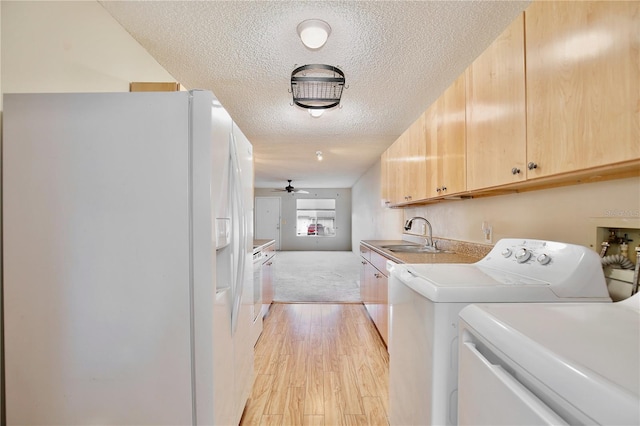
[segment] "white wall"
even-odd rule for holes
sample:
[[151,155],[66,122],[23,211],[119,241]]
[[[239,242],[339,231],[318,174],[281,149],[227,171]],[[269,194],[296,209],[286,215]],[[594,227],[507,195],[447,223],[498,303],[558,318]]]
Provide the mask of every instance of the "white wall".
[[173,77],[156,62],[104,9],[98,2],[90,1],[2,1],[2,93],[35,92],[93,92],[128,91],[130,81],[176,81]]
[[[281,244],[280,249],[284,251],[324,251],[328,250],[345,251],[352,251],[352,226],[351,222],[352,212],[352,189],[311,189],[305,188],[310,194],[297,193],[294,195],[283,192],[274,192],[270,189],[255,188],[253,195],[267,197],[281,197]],[[301,198],[330,198],[336,200],[336,237],[297,236],[296,221],[296,200]],[[256,221],[261,220],[256,216]]]
[[[156,62],[96,1],[47,1],[39,2],[2,0],[0,4],[0,93],[37,92],[93,92],[128,91],[130,81],[176,81],[173,77]],[[4,395],[1,394],[0,423],[5,424]],[[0,120],[2,109],[2,100],[0,96]]]
[[493,229],[493,242],[506,237],[534,238],[578,244],[589,246],[592,240],[591,236],[596,231],[594,223],[602,219],[623,218],[639,220],[640,216],[640,178],[626,179],[594,183],[484,198],[448,202],[405,210],[405,215],[417,215],[427,217],[432,224],[434,235],[459,240],[478,242],[484,242],[481,227],[483,221],[489,222]]
[[398,240],[402,238],[403,213],[402,209],[392,209],[381,206],[381,164],[379,160],[361,176],[352,189],[352,250],[359,255],[359,244],[361,240]]

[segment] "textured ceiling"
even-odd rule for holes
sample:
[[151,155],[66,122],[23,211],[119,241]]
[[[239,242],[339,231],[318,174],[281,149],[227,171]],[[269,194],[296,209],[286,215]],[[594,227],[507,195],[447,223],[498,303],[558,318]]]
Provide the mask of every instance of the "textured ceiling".
[[[506,27],[528,5],[528,1],[461,1],[185,1],[100,1],[106,10],[178,81],[189,89],[198,88],[212,90],[254,145],[257,188],[283,188],[290,178],[296,188],[350,188],[380,155]],[[312,118],[305,110],[291,105],[290,76],[294,67],[311,63],[320,63],[338,66],[345,73],[347,89],[343,93],[341,108],[328,111],[319,119]],[[310,18],[323,19],[331,25],[332,32],[325,46],[315,52],[303,46],[296,32],[297,23]],[[315,153],[318,149],[324,153],[324,161],[316,161]]]

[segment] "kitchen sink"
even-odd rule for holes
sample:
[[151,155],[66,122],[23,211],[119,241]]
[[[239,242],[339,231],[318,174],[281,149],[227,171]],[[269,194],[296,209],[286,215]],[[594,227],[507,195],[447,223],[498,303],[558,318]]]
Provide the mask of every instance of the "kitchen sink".
[[413,244],[404,244],[402,245],[386,245],[380,246],[383,248],[393,252],[419,253],[435,253],[433,254],[442,253],[448,253],[450,254],[455,252],[445,250],[441,250],[433,247],[424,246]]

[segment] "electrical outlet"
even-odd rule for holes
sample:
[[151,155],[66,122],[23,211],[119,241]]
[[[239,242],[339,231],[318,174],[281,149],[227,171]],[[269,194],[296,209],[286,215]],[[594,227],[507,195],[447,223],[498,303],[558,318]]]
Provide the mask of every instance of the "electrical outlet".
[[482,229],[484,237],[484,241],[487,243],[492,243],[492,227],[488,222],[484,221],[483,223],[482,221]]

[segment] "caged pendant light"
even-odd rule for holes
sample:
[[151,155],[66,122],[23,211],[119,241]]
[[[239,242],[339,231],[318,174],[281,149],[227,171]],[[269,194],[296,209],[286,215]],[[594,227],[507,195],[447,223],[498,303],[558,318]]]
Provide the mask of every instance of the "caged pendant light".
[[293,103],[298,106],[310,110],[325,110],[338,106],[341,101],[342,92],[345,87],[345,77],[343,72],[338,68],[333,66],[322,64],[310,64],[295,68],[291,75],[291,91],[293,98]]

